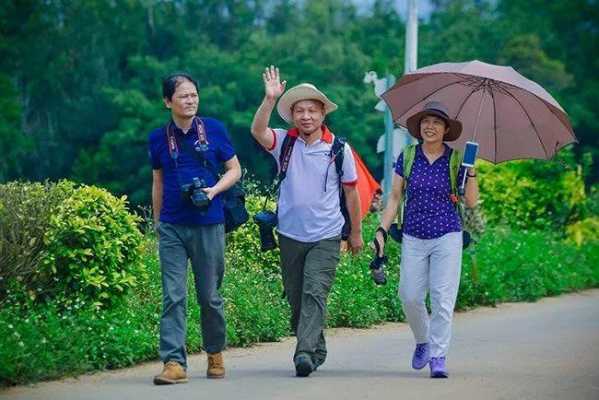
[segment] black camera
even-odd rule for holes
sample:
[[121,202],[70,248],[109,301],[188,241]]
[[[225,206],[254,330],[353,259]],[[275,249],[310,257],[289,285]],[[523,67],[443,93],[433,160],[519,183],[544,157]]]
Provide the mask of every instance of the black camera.
[[[375,256],[369,266],[371,270],[371,274],[374,281],[377,285],[384,285],[387,281],[385,273],[385,265],[387,262],[387,257],[384,255],[380,255],[384,247],[385,241],[386,243],[388,233],[384,228],[380,227],[376,229],[375,237],[373,243],[375,250]],[[376,234],[380,232],[383,237],[382,249],[381,245],[377,239]]]
[[385,265],[387,262],[387,256],[380,256],[376,255],[374,259],[371,262],[369,266],[371,270],[371,274],[374,282],[378,285],[384,285],[387,281],[385,273]]
[[258,226],[259,230],[261,246],[261,250],[264,251],[275,249],[277,245],[274,234],[274,229],[277,224],[277,214],[271,211],[263,210],[254,215],[254,220]]
[[181,191],[182,197],[186,200],[191,201],[192,204],[202,210],[206,210],[209,206],[211,202],[206,193],[202,189],[207,187],[205,182],[202,178],[195,177],[190,184],[181,185]]

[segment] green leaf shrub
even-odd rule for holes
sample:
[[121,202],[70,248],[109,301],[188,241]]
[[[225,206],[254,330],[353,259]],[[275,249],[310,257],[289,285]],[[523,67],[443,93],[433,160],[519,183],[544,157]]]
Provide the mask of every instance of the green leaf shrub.
[[517,230],[506,227],[497,227],[487,231],[475,248],[466,251],[463,258],[461,281],[457,304],[458,309],[470,308],[479,305],[494,305],[501,302],[514,301],[533,301],[545,296],[552,296],[568,292],[599,286],[599,241],[594,241],[580,247],[562,239],[561,233],[547,231]]
[[74,184],[65,180],[57,183],[46,183],[11,182],[4,184],[0,184],[0,303],[6,296],[6,291],[12,286],[18,286],[24,288],[24,294],[35,297],[39,290],[46,289],[48,282],[41,282],[38,275],[44,244],[44,236],[49,227],[51,218],[60,204],[74,192]]
[[531,160],[517,161],[497,165],[481,162],[479,168],[479,180],[481,199],[487,221],[491,225],[505,225],[521,229],[539,229],[562,230],[566,224],[578,220],[586,199],[583,169],[575,162],[571,150],[562,150],[552,161]]
[[[73,293],[72,301],[66,304],[57,296],[44,303],[31,301],[11,292],[0,311],[0,384],[15,384],[102,369],[129,366],[142,361],[157,358],[162,291],[160,269],[155,238],[150,232],[141,243],[141,260],[146,272],[137,274],[138,282],[123,299],[99,308],[95,307],[85,291],[79,290]],[[533,301],[541,297],[599,286],[599,244],[595,241],[586,242],[579,247],[562,239],[560,234],[546,231],[517,229],[503,226],[489,228],[475,248],[465,252],[457,308],[462,310],[482,305],[492,306],[504,301]],[[260,253],[257,227],[252,221],[227,237],[226,268],[222,291],[224,297],[227,323],[227,341],[230,346],[244,346],[261,341],[274,341],[290,334],[288,305],[283,298],[277,251]],[[328,327],[368,327],[383,321],[400,321],[404,319],[397,293],[400,246],[391,240],[385,249],[389,259],[387,267],[388,284],[378,287],[372,282],[368,265],[372,252],[367,249],[357,257],[342,256],[329,300]],[[200,313],[190,272],[187,301],[187,349],[191,353],[201,350]],[[371,215],[364,221],[364,242],[370,241],[378,224],[377,215]],[[248,208],[253,213],[262,207],[263,197],[249,196]]]
[[131,287],[135,287],[144,274],[144,267],[141,261],[140,248],[143,237],[137,226],[141,219],[128,211],[126,197],[116,198],[105,190],[91,186],[81,186],[55,210],[44,239],[45,247],[40,270],[41,281],[53,281],[53,296],[59,296],[68,302],[70,297],[86,299],[98,306],[107,306],[123,297]]

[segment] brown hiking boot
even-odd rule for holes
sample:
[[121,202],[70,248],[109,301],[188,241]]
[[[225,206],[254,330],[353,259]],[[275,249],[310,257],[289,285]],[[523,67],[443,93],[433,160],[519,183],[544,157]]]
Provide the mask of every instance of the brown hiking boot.
[[222,354],[220,351],[219,353],[207,354],[208,365],[207,372],[207,378],[224,378],[225,374],[225,370],[224,365]]
[[162,373],[154,377],[154,384],[157,385],[173,384],[180,383],[184,383],[188,382],[188,381],[185,369],[177,362],[173,361],[169,361],[165,363]]

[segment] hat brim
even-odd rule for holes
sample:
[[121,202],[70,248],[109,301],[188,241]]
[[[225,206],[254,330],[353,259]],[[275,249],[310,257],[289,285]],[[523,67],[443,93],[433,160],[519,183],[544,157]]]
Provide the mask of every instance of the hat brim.
[[295,103],[305,100],[313,100],[320,101],[324,106],[325,115],[336,110],[337,109],[337,105],[331,101],[321,92],[312,85],[308,84],[301,84],[288,90],[281,97],[277,105],[277,111],[283,120],[289,123],[293,121],[291,109]]
[[445,120],[449,127],[449,131],[443,136],[443,141],[455,141],[461,135],[462,129],[462,124],[460,121],[448,118],[442,113],[435,110],[423,110],[409,117],[406,122],[407,128],[410,134],[418,140],[422,140],[420,129],[420,122],[423,117],[429,115],[433,115]]

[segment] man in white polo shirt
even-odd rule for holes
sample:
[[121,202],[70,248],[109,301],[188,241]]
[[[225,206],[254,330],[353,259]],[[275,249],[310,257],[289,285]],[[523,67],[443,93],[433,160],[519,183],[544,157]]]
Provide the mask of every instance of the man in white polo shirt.
[[[311,84],[301,84],[285,92],[286,81],[281,82],[278,68],[271,66],[263,74],[265,97],[254,117],[251,130],[253,136],[279,162],[285,137],[293,137],[292,151],[288,155],[288,168],[280,187],[278,202],[278,230],[281,254],[281,267],[285,292],[292,311],[291,325],[297,339],[294,361],[297,376],[307,376],[324,362],[327,353],[323,330],[325,325],[327,297],[333,282],[339,258],[341,233],[345,221],[340,208],[340,187],[344,191],[351,227],[348,244],[353,254],[357,254],[363,247],[361,231],[359,195],[356,188],[357,178],[355,163],[351,150],[346,143],[343,148],[342,177],[337,172],[332,152],[334,136],[324,124],[325,115],[338,107]],[[278,98],[278,114],[291,125],[290,130],[272,129],[267,125]]]

